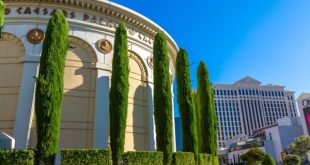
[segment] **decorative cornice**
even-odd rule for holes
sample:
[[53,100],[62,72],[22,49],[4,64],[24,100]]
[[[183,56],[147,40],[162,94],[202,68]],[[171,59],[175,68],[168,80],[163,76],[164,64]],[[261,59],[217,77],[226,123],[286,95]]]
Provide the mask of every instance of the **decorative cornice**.
[[[99,14],[119,20],[138,28],[152,37],[159,31],[165,32],[166,36],[167,34],[168,41],[174,50],[175,51],[179,50],[176,44],[169,34],[167,33],[161,28],[153,22],[145,17],[129,9],[115,3],[109,1],[95,0],[4,0],[4,2],[8,4],[13,3],[34,3],[43,4],[41,3],[53,5],[68,6],[75,8],[83,9],[88,11],[95,12]],[[175,53],[177,52],[172,52]]]
[[37,28],[30,30],[27,34],[27,38],[30,43],[35,44],[39,44],[44,40],[45,36],[45,34],[43,30]]

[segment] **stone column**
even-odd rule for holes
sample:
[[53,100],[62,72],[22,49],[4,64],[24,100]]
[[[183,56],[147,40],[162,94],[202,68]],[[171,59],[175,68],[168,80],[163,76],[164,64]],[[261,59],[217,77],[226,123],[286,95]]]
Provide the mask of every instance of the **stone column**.
[[147,86],[148,98],[148,104],[149,128],[149,150],[156,150],[156,134],[155,127],[154,110],[154,106],[153,102],[154,98],[154,94],[153,92],[154,86],[153,84],[149,82]]
[[35,56],[25,55],[23,61],[23,71],[21,79],[18,102],[16,114],[15,124],[14,128],[13,137],[15,138],[16,146],[17,149],[27,149],[30,132],[32,118],[34,111],[34,101],[35,79],[36,74],[37,76],[38,65],[40,58],[39,56]]
[[174,112],[174,100],[173,87],[173,83],[172,81],[171,87],[172,97],[172,101],[171,99],[172,103],[172,123],[173,123],[172,128],[173,134],[172,132],[173,136],[173,152],[176,152],[176,142],[175,131],[175,127]]
[[111,71],[98,68],[100,69],[96,70],[98,71],[98,76],[96,86],[96,104],[94,124],[94,130],[93,135],[94,133],[93,139],[94,143],[93,144],[94,148],[107,148],[109,144],[108,145],[109,139],[109,97],[110,81],[110,77]]

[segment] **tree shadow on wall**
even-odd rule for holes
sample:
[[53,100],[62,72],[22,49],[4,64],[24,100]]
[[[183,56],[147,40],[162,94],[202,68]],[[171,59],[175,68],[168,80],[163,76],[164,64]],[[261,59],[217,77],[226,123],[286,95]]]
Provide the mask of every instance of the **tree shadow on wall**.
[[132,118],[133,116],[133,142],[134,140],[133,149],[136,150],[140,151],[145,150],[149,150],[150,148],[150,141],[152,136],[153,138],[153,112],[152,97],[151,97],[152,92],[151,88],[147,85],[139,85],[139,86],[135,91],[133,103]]
[[[61,111],[60,136],[59,134],[59,149],[64,148],[91,148],[93,145],[93,135],[88,133],[93,132],[94,127],[95,109],[95,104],[96,92],[96,83],[91,81],[96,81],[97,77],[97,73],[96,69],[90,67],[90,62],[87,61],[86,57],[80,57],[79,53],[74,51],[78,49],[69,49],[68,52],[71,51],[76,54],[75,60],[66,59],[65,71],[65,75],[68,74],[69,76],[64,82],[69,82],[66,88],[65,83],[64,85],[64,90]],[[35,148],[37,140],[36,129],[35,123],[31,130],[29,142],[29,148]],[[70,62],[75,62],[80,61],[79,66],[72,65]],[[36,122],[33,117],[32,122]],[[78,128],[80,127],[84,129]],[[89,110],[86,112],[84,111]]]

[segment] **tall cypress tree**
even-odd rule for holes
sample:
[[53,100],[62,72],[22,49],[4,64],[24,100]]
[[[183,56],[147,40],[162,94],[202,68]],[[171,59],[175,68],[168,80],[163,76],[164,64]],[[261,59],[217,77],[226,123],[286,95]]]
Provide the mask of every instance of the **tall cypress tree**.
[[198,89],[194,90],[192,94],[194,107],[195,117],[196,122],[195,120],[197,136],[198,153],[202,152],[201,151],[200,149],[201,139],[200,133],[201,131],[200,122],[200,118],[199,114],[200,115],[199,111],[198,94],[197,90]]
[[154,114],[156,129],[156,136],[157,150],[164,152],[164,164],[170,164],[172,157],[172,97],[170,80],[169,71],[169,59],[167,49],[167,43],[165,35],[160,32],[155,35],[153,50],[153,59],[154,71],[153,69],[154,77],[153,75],[154,81]]
[[[5,9],[5,5],[2,0],[0,0],[0,34],[2,31],[2,29],[4,24],[5,14],[4,15]],[[0,36],[1,39],[1,34]]]
[[115,34],[114,49],[113,59],[112,66],[112,74],[110,94],[109,96],[110,100],[109,108],[110,118],[110,135],[113,164],[118,165],[121,155],[124,151],[125,130],[126,126],[127,112],[128,104],[129,78],[129,71],[127,43],[127,33],[126,28],[124,23],[121,23],[116,30]]
[[217,121],[215,112],[214,107],[214,99],[212,85],[209,79],[209,77],[206,64],[204,62],[200,62],[198,69],[197,75],[198,83],[198,100],[199,106],[198,110],[200,114],[200,133],[198,133],[201,137],[200,150],[202,153],[206,153],[214,155],[217,155]]
[[35,107],[37,130],[37,161],[42,162],[45,164],[53,164],[55,156],[58,150],[59,135],[60,129],[60,118],[63,95],[64,79],[64,71],[65,63],[68,47],[68,33],[69,29],[65,17],[61,11],[57,11],[51,18],[48,23],[45,36],[46,37],[43,43],[42,53],[40,63],[39,73],[36,84]]
[[182,126],[183,142],[183,147],[182,151],[189,152],[193,152],[197,157],[198,150],[197,129],[196,124],[195,109],[193,100],[192,96],[191,83],[189,69],[189,64],[188,57],[187,53],[185,49],[180,49],[177,55],[176,66],[177,89],[177,98],[178,102],[181,121]]

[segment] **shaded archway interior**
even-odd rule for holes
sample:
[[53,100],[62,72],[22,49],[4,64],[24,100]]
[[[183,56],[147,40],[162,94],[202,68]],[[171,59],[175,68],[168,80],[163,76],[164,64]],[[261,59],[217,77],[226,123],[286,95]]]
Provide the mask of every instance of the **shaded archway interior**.
[[23,66],[22,57],[25,53],[24,43],[16,36],[12,34],[8,33],[1,33],[0,44],[0,73],[1,77],[0,82],[0,132],[4,132],[11,136],[13,135],[13,131],[14,127],[16,112],[18,101],[21,80],[22,70]]
[[128,98],[128,107],[126,128],[125,143],[125,151],[144,150],[149,150],[149,119],[148,100],[148,96],[147,81],[146,83],[147,77],[147,73],[146,68],[142,60],[136,53],[129,51],[128,55],[129,57],[129,67],[130,71],[129,76],[129,85],[130,83]]
[[[70,39],[70,47],[68,51],[65,64],[64,83],[64,97],[62,105],[60,136],[59,148],[93,148],[93,136],[94,122],[96,86],[97,75],[97,71],[95,67],[97,60],[95,52],[91,46],[83,40],[79,38],[71,36]],[[34,149],[36,142],[36,128],[35,119],[33,119],[29,147]]]

